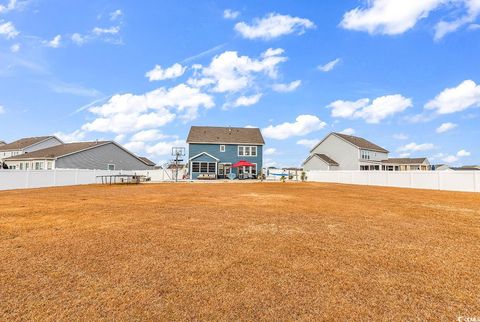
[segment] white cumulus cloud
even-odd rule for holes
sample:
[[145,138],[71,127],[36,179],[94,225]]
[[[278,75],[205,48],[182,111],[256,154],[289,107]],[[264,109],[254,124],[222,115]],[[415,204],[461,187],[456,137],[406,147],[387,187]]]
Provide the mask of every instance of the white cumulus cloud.
[[359,118],[364,120],[368,123],[376,124],[387,118],[404,111],[408,108],[413,106],[411,99],[406,98],[399,94],[391,95],[379,97],[371,101],[367,98],[362,99],[355,101],[346,101],[338,100],[328,105],[328,108],[331,108],[331,113],[332,117],[348,118],[355,119]]
[[453,129],[457,127],[459,125],[449,122],[445,123],[443,123],[436,129],[436,133],[444,133]]
[[114,21],[122,17],[123,15],[123,13],[121,9],[118,9],[110,13],[110,20],[113,21]]
[[58,132],[54,133],[54,135],[64,142],[66,143],[82,141],[85,138],[86,134],[84,131],[80,130],[77,130],[70,133]]
[[262,95],[261,93],[250,96],[242,96],[236,99],[234,103],[235,108],[236,107],[243,106],[250,106],[256,104],[261,99]]
[[311,115],[299,115],[293,123],[286,122],[275,126],[271,125],[267,127],[262,130],[263,135],[267,138],[275,139],[280,140],[286,139],[295,136],[302,136],[323,129],[327,124],[321,120],[317,116]]
[[201,92],[198,88],[194,88],[181,84],[167,90],[163,87],[147,93],[139,95],[129,94],[118,94],[111,97],[109,101],[102,105],[90,107],[89,111],[98,117],[93,121],[83,125],[82,130],[86,131],[111,132],[118,134],[134,132],[154,128],[160,127],[172,121],[179,115],[180,118],[186,120],[192,120],[197,117],[198,110],[202,107],[208,109],[215,105],[212,96]]
[[47,46],[53,48],[59,48],[61,44],[62,36],[60,35],[56,35],[54,38],[49,41],[44,41],[43,43]]
[[189,80],[188,83],[206,86],[213,86],[212,91],[217,93],[238,92],[249,88],[256,84],[255,80],[262,75],[270,79],[275,79],[278,74],[278,65],[283,62],[287,61],[287,57],[282,56],[284,50],[279,48],[275,49],[269,48],[263,53],[259,59],[252,58],[248,56],[240,56],[236,51],[227,51],[214,57],[209,66],[204,67],[196,66],[196,73],[197,76]]
[[477,85],[473,80],[466,80],[457,86],[457,87],[445,89],[432,100],[428,102],[425,106],[426,109],[434,110],[440,114],[448,114],[462,111],[471,108],[480,107],[480,85]]
[[294,33],[299,34],[303,34],[308,29],[315,28],[315,24],[308,19],[274,13],[270,13],[262,18],[255,18],[252,24],[249,24],[245,22],[240,22],[235,25],[235,30],[241,34],[244,38],[251,39],[259,39],[268,40],[280,37],[281,36]]
[[418,144],[414,142],[407,144],[397,149],[398,152],[415,152],[431,150],[435,148],[435,147],[432,143],[428,143]]
[[149,80],[150,81],[157,81],[161,80],[178,78],[184,74],[186,70],[186,67],[178,63],[175,63],[175,64],[167,68],[163,69],[160,65],[156,65],[152,70],[148,71],[145,75]]
[[301,80],[298,80],[294,81],[290,82],[292,83],[284,84],[280,83],[272,85],[273,90],[277,92],[283,92],[283,93],[295,91],[301,84],[302,83]]
[[22,46],[18,43],[15,44],[14,44],[10,47],[10,51],[13,53],[16,53],[20,51],[21,47]]
[[320,140],[316,139],[302,139],[296,142],[298,143],[296,144],[301,145],[309,149],[313,148],[314,146],[320,142]]
[[359,31],[363,31],[373,34],[395,35],[403,33],[413,28],[420,20],[428,17],[433,11],[443,9],[447,11],[449,17],[454,17],[449,21],[442,20],[435,25],[435,39],[438,40],[448,33],[455,31],[461,27],[472,23],[478,16],[480,12],[480,2],[477,0],[427,0],[417,1],[395,0],[371,0],[366,2],[365,6],[355,8],[345,13],[341,22],[340,26],[346,29]]
[[241,12],[230,9],[225,9],[223,13],[223,17],[226,19],[234,20],[235,19],[241,14],[239,13]]
[[18,36],[20,33],[13,24],[12,22],[7,22],[1,23],[0,21],[0,35],[2,35],[7,39],[12,39]]
[[355,129],[351,128],[347,128],[345,129],[340,132],[341,134],[350,135],[354,135],[356,133]]
[[317,67],[320,71],[324,72],[328,72],[334,69],[341,61],[341,59],[340,58],[336,58],[336,59],[329,62],[323,65],[321,65]]
[[268,148],[264,150],[263,153],[263,154],[267,156],[272,155],[274,155],[276,153],[276,149],[274,148]]

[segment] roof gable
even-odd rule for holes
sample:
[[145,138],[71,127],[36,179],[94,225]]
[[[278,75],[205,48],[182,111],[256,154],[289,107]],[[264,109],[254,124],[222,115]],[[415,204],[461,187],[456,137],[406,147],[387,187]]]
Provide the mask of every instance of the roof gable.
[[110,141],[99,141],[97,142],[80,142],[63,144],[31,152],[20,155],[10,157],[5,160],[38,159],[54,159],[83,151],[92,148],[110,143],[114,143]]
[[187,138],[187,143],[198,143],[229,144],[248,144],[261,145],[266,144],[259,128],[250,128],[228,127],[219,127],[197,126],[192,126]]
[[[52,138],[57,138],[54,136],[41,136],[39,137],[35,137],[23,138],[5,145],[0,146],[0,151],[15,150],[22,150],[29,147],[34,145]],[[61,142],[63,141],[58,140]]]
[[334,136],[358,148],[363,149],[379,152],[385,153],[389,153],[389,151],[363,138],[358,137],[349,135],[347,135],[335,132],[331,132],[310,150],[311,153],[328,138],[333,135]]

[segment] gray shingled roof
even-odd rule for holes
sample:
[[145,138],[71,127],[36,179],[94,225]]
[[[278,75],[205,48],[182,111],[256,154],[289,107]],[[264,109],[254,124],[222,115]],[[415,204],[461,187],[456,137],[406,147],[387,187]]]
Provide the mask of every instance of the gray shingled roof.
[[339,164],[335,161],[326,155],[324,154],[314,154],[318,157],[330,165],[335,166],[339,166]]
[[420,164],[424,163],[427,158],[390,158],[386,160],[382,160],[382,163],[386,163],[388,164],[392,163],[397,164]]
[[0,146],[0,151],[17,150],[21,150],[40,142],[41,142],[49,138],[51,138],[54,136],[41,136],[39,137],[35,137],[23,138],[19,140]]
[[192,125],[187,139],[187,143],[215,143],[238,144],[250,144],[261,145],[266,144],[259,128],[248,128],[226,127],[193,126]]
[[363,138],[334,132],[333,134],[337,135],[338,136],[356,146],[362,149],[370,150],[379,152],[388,153],[389,153],[389,151],[367,140]]
[[111,143],[111,141],[100,141],[96,142],[84,142],[70,143],[59,145],[52,147],[43,149],[20,155],[10,157],[5,160],[17,160],[40,159],[55,159],[62,156],[77,152],[91,148],[97,146],[103,145],[107,143]]

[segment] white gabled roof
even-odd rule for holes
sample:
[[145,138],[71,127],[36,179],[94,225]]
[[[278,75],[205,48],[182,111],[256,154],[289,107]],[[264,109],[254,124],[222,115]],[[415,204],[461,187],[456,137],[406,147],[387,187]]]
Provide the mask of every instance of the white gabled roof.
[[221,160],[213,156],[206,152],[201,152],[203,153],[200,153],[190,158],[189,157],[189,161],[190,161],[202,155],[206,155],[218,161],[219,161]]

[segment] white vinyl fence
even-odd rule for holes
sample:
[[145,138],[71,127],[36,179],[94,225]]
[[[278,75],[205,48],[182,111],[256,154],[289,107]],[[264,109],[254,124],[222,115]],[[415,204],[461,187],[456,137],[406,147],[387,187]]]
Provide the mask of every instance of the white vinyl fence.
[[31,188],[62,186],[102,183],[100,176],[123,174],[131,175],[135,174],[140,175],[145,175],[151,178],[151,181],[159,182],[166,181],[171,181],[172,175],[168,170],[150,170],[128,171],[89,170],[77,169],[59,169],[55,170],[31,170],[27,171],[17,170],[0,170],[0,190],[24,189]]
[[480,171],[390,171],[307,171],[307,181],[337,183],[393,187],[425,189],[472,192],[480,192]]

